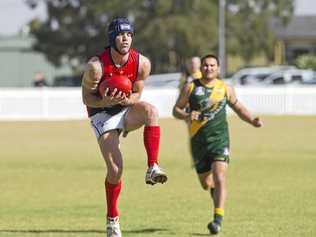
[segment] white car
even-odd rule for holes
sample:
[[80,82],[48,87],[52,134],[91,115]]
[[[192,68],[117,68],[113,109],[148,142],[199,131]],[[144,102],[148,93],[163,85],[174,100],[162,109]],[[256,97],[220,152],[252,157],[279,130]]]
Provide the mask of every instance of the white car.
[[270,75],[279,71],[291,69],[295,69],[297,67],[293,66],[272,66],[268,67],[250,67],[244,68],[238,71],[230,78],[228,79],[233,83],[231,84],[250,85],[255,85],[261,83],[266,78]]
[[314,80],[315,76],[315,72],[313,70],[305,69],[306,70],[300,69],[291,69],[287,70],[283,70],[272,74],[266,78],[265,79],[263,83],[266,85],[268,84],[275,85],[294,84],[304,84]]

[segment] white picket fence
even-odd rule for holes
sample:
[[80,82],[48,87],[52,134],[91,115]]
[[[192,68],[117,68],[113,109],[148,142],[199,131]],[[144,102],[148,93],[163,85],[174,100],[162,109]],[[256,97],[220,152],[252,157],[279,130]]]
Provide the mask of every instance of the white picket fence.
[[[83,119],[87,118],[86,109],[82,102],[80,88],[23,88],[19,89],[15,88],[2,88],[0,91],[0,120],[56,120]],[[253,87],[237,87],[236,92],[240,101],[241,101],[248,107],[250,111],[256,114],[283,115],[316,115],[316,86],[300,87],[278,87],[257,88]],[[165,88],[161,89],[153,88],[146,88],[141,99],[153,104],[157,107],[162,118],[172,117],[172,109],[178,94],[177,88]]]

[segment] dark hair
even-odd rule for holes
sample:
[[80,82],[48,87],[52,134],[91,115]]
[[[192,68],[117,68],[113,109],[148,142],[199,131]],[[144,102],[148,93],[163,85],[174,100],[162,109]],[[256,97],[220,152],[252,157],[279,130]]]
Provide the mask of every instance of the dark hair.
[[204,56],[201,58],[201,64],[203,64],[204,60],[208,58],[212,58],[215,59],[219,67],[220,63],[219,60],[217,56],[213,54],[208,54]]

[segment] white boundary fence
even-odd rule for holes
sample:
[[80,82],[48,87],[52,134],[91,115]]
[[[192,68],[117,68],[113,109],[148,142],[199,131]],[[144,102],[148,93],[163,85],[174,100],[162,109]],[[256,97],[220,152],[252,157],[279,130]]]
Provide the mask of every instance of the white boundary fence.
[[[56,120],[79,119],[83,119],[87,118],[85,106],[82,103],[80,88],[32,88],[24,89],[2,88],[0,91],[0,120]],[[240,87],[236,88],[236,92],[240,101],[242,101],[253,113],[258,114],[283,115],[316,115],[316,87],[312,86],[306,87],[269,87],[265,88],[245,87]],[[171,88],[156,89],[147,87],[144,91],[142,98],[143,100],[153,104],[157,107],[162,118],[172,117],[171,111],[178,94],[177,89]]]

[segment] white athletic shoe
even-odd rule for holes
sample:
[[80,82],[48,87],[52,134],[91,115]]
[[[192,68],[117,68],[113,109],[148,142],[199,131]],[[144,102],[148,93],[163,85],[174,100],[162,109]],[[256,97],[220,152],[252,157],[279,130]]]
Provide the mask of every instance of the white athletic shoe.
[[162,171],[156,163],[154,165],[148,168],[146,173],[145,180],[146,184],[150,184],[153,185],[157,183],[162,183],[162,184],[166,182],[168,178],[165,172]]
[[106,229],[107,237],[122,237],[121,231],[120,229],[119,218],[118,216],[114,218],[112,218],[108,217],[107,222]]

